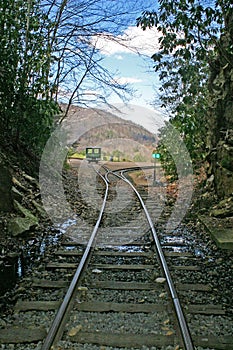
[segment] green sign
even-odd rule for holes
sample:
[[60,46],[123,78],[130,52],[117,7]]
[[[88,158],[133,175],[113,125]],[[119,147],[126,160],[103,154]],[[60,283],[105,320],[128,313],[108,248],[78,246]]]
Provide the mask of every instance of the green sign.
[[153,153],[152,156],[154,159],[159,159],[160,158],[160,154],[158,153]]

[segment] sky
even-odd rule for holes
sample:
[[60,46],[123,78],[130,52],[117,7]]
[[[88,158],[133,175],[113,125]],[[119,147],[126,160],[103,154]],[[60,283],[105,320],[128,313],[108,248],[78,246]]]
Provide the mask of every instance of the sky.
[[[127,47],[121,45],[116,42],[111,42],[103,38],[97,42],[97,46],[104,56],[103,65],[112,71],[116,71],[114,78],[120,83],[127,83],[136,90],[131,103],[139,103],[143,105],[149,105],[153,101],[156,87],[159,83],[158,78],[153,69],[153,61],[151,57],[158,49],[158,39],[159,35],[156,29],[152,29],[144,31],[140,28],[131,26],[126,29],[123,35],[117,37],[117,40],[123,40]],[[120,102],[114,95],[113,97],[113,101]]]
[[[77,104],[81,95],[81,97],[88,107],[95,107],[109,110],[109,104],[113,105],[124,112],[119,115],[115,110],[111,111],[125,119],[129,119],[143,126],[151,131],[157,130],[158,119],[162,117],[159,108],[158,89],[160,84],[158,76],[153,67],[154,63],[151,56],[159,50],[159,38],[161,35],[156,28],[147,29],[144,31],[136,25],[136,19],[141,16],[144,10],[154,11],[158,5],[158,0],[97,0],[96,5],[104,4],[107,15],[103,13],[103,8],[98,9],[94,7],[94,12],[102,11],[100,16],[104,15],[111,20],[103,22],[103,27],[94,28],[92,36],[87,36],[87,43],[91,49],[95,49],[96,54],[95,58],[101,68],[111,74],[110,86],[117,82],[119,86],[127,84],[129,89],[133,91],[128,102],[129,108],[122,107],[122,101],[118,95],[113,92],[109,95],[110,89],[101,84],[101,74],[100,77],[100,85],[98,79],[93,80],[92,75],[86,76],[77,95]],[[81,74],[81,82],[83,75],[82,71],[77,70],[77,77],[74,71],[74,82],[69,75],[67,80],[59,91],[59,96],[61,101],[66,102],[72,95],[75,104],[75,93],[73,97],[73,91],[76,87],[76,79],[79,79],[79,74]],[[104,93],[108,104],[101,105]],[[113,18],[116,13],[120,13],[119,17]],[[109,74],[103,75],[105,80]],[[87,22],[91,20],[87,18]],[[155,100],[157,103],[155,108]],[[84,71],[86,67],[84,64]]]
[[[103,57],[101,64],[113,73],[114,78],[118,83],[123,84],[128,83],[130,88],[134,90],[133,96],[129,102],[132,106],[128,108],[123,107],[124,111],[123,118],[134,120],[136,123],[140,124],[149,129],[153,126],[153,132],[155,128],[155,119],[161,118],[158,108],[152,106],[157,98],[159,83],[158,75],[154,72],[151,56],[160,49],[158,39],[161,35],[155,27],[144,31],[139,27],[136,26],[136,16],[135,21],[125,29],[123,33],[113,38],[115,40],[109,40],[105,37],[99,37],[95,44],[100,51]],[[118,96],[112,94],[108,102],[120,108],[123,103]],[[142,113],[142,106],[144,109],[144,113]]]
[[[162,117],[157,108],[152,106],[157,96],[159,84],[158,75],[154,72],[153,65],[152,54],[158,51],[159,46],[158,41],[159,34],[156,29],[152,29],[144,31],[139,28],[131,26],[127,28],[123,35],[117,39],[127,40],[127,47],[103,38],[98,41],[97,45],[104,57],[102,63],[106,68],[115,73],[114,77],[118,82],[123,84],[128,83],[130,88],[131,88],[135,91],[129,103],[131,105],[128,109],[122,105],[122,102],[119,97],[112,95],[109,100],[111,104],[116,105],[118,109],[122,107],[124,113],[120,116],[127,119],[130,119],[150,130],[158,130],[155,121]],[[144,110],[142,113],[142,106]]]

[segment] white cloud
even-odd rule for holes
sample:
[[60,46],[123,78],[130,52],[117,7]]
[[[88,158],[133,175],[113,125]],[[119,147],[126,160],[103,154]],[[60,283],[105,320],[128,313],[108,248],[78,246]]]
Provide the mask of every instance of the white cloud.
[[142,80],[137,78],[131,77],[116,77],[115,76],[114,81],[121,85],[127,84],[140,83],[142,82]]
[[123,56],[121,55],[117,55],[114,57],[118,60],[123,60]]
[[148,29],[144,31],[140,28],[131,26],[126,29],[123,34],[118,36],[114,36],[106,34],[100,34],[92,38],[92,44],[104,54],[106,55],[110,55],[122,53],[138,53],[150,56],[159,50],[159,44],[158,39],[161,34],[154,28]]

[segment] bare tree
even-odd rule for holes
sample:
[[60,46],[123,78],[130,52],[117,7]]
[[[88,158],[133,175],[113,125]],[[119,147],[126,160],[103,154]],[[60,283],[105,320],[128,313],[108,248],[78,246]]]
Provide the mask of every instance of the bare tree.
[[[110,41],[119,41],[117,38],[129,25],[135,22],[136,14],[141,11],[142,5],[139,1],[130,1],[130,5],[127,1],[121,0],[42,0],[41,4],[47,17],[51,22],[50,30],[47,34],[47,38],[49,50],[50,70],[48,74],[50,81],[50,92],[51,96],[67,105],[63,119],[67,116],[68,110],[72,103],[76,103],[85,105],[89,105],[94,102],[96,105],[101,102],[108,103],[108,96],[113,93],[117,94],[122,100],[126,100],[132,94],[132,90],[125,84],[120,84],[114,77],[114,72],[109,72],[103,65],[103,57],[96,45],[100,37],[106,37]],[[121,45],[127,45],[121,38]]]

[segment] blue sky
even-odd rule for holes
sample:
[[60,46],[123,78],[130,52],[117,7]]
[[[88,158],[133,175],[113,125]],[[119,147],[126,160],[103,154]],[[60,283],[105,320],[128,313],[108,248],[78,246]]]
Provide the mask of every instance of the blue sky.
[[[156,88],[159,84],[158,77],[155,73],[153,69],[153,61],[149,58],[142,58],[136,54],[130,53],[118,53],[104,57],[103,65],[110,70],[116,71],[115,78],[121,83],[128,83],[135,91],[132,98],[131,103],[135,104],[140,104],[146,106],[152,103],[155,97]],[[119,99],[113,95],[111,102],[119,102]]]
[[[113,77],[120,83],[127,83],[138,92],[133,95],[132,103],[138,103],[147,106],[152,103],[155,97],[156,89],[159,83],[158,77],[153,69],[153,62],[151,57],[159,48],[158,39],[160,35],[156,29],[154,28],[144,31],[140,28],[131,25],[120,35],[108,38],[100,36],[95,44],[104,58],[102,64],[113,73]],[[114,95],[112,101],[120,102],[118,99],[114,100]]]
[[[151,107],[157,96],[159,83],[158,75],[154,72],[153,65],[153,61],[151,57],[154,53],[158,51],[159,47],[158,39],[160,35],[156,29],[154,28],[144,31],[136,26],[129,26],[121,35],[114,37],[114,40],[109,40],[104,37],[100,37],[96,43],[97,48],[99,49],[104,58],[102,64],[113,73],[114,79],[123,84],[128,83],[129,85],[135,92],[129,102],[134,107],[127,110],[123,106],[125,115],[123,117],[133,120],[149,129],[156,124],[154,119],[162,119],[157,107]],[[123,103],[117,96],[112,94],[108,102],[115,104],[119,107],[119,103]],[[141,108],[141,106],[145,109],[143,114]],[[138,111],[135,111],[136,106],[138,106]],[[158,126],[161,126],[160,121]]]
[[[76,100],[76,95],[72,96],[73,92],[77,85],[77,81],[81,81],[84,76],[82,69],[86,69],[85,61],[86,55],[83,58],[84,64],[77,68],[77,72],[72,71],[73,76],[68,75],[59,92],[62,101],[63,96],[65,101],[74,96],[73,103],[80,102],[89,107],[107,108],[101,104],[104,96],[109,104],[115,105],[123,102],[118,95],[108,88],[115,82],[122,86],[128,84],[129,89],[134,90],[129,103],[140,108],[137,112],[129,107],[128,113],[124,107],[125,118],[135,120],[135,115],[137,115],[136,122],[150,129],[151,125],[151,111],[155,111],[158,116],[158,107],[153,109],[152,105],[157,97],[159,82],[158,75],[154,72],[153,65],[152,55],[159,50],[159,44],[158,40],[161,34],[154,28],[148,29],[144,31],[140,28],[136,26],[136,19],[141,15],[144,10],[148,10],[153,11],[158,5],[157,0],[98,0],[96,8],[93,1],[94,10],[94,20],[100,10],[100,17],[103,15],[111,19],[102,21],[100,27],[94,27],[93,32],[89,29],[92,36],[87,36],[87,40],[86,44],[90,47],[90,58],[93,48],[95,53],[94,59],[98,64],[101,69],[94,71],[95,80],[91,73],[85,77],[78,91]],[[102,84],[101,75],[102,71],[105,83],[108,79],[110,84]],[[150,122],[145,123],[145,114],[150,113],[148,119]],[[71,59],[71,65],[77,63]],[[106,8],[98,7],[101,3]],[[141,107],[147,109],[142,113]],[[90,16],[92,19],[92,12],[90,8]],[[114,17],[115,12],[120,14]],[[85,43],[85,34],[82,38]],[[111,78],[106,72],[110,72]],[[87,54],[87,65],[89,56]],[[107,15],[103,13],[105,10]]]

